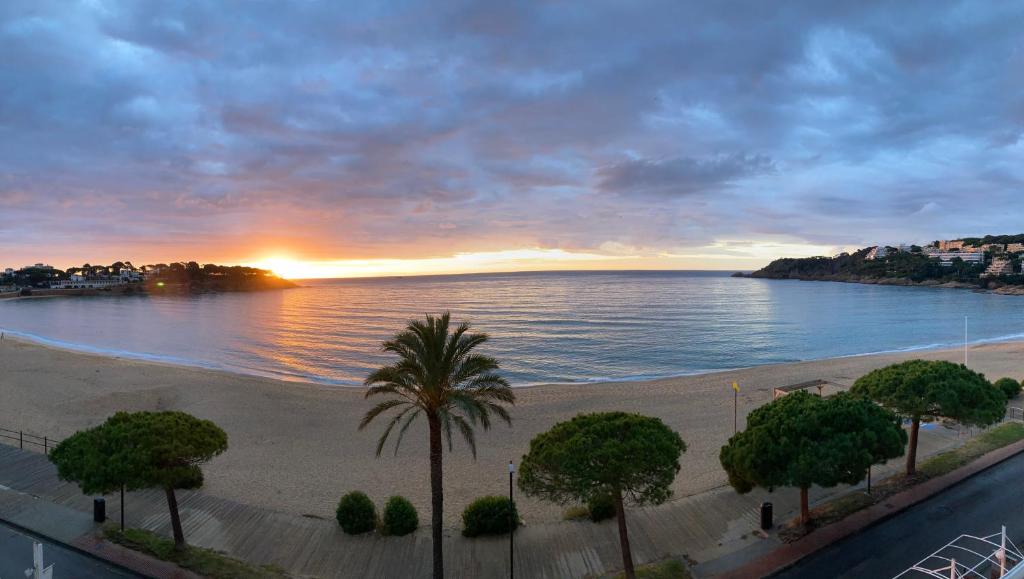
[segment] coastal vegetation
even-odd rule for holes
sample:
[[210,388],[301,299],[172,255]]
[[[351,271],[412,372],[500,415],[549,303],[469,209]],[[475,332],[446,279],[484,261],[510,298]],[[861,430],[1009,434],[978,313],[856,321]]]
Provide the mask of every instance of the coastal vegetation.
[[175,292],[224,292],[270,290],[297,287],[294,283],[283,279],[268,270],[243,266],[228,266],[213,264],[200,264],[195,261],[153,264],[137,267],[129,261],[120,261],[107,265],[93,265],[88,263],[63,270],[44,264],[38,264],[0,274],[0,287],[12,287],[28,292],[53,289],[112,289],[162,293]]
[[865,248],[852,253],[844,253],[834,257],[782,258],[773,261],[763,268],[749,275],[755,278],[850,281],[877,280],[908,280],[914,282],[933,280],[944,282],[978,282],[985,269],[984,264],[972,264],[959,260],[946,267],[922,252],[899,252],[882,259],[867,259],[872,248]]
[[468,537],[472,537],[507,534],[514,531],[522,523],[514,502],[507,497],[499,496],[483,496],[470,503],[465,509],[462,516],[463,526],[462,535]]
[[792,486],[800,489],[800,521],[805,525],[811,522],[808,494],[810,486],[833,487],[839,484],[854,484],[863,479],[871,465],[903,455],[907,437],[895,414],[864,398],[845,393],[825,398],[801,390],[786,395],[756,409],[748,416],[746,429],[734,435],[720,451],[720,462],[727,474],[730,485],[740,493],[746,493],[757,487],[772,489],[777,487]]
[[680,469],[679,459],[687,446],[678,434],[657,418],[619,412],[581,414],[531,439],[528,455],[523,456],[518,486],[526,495],[542,497],[560,504],[588,502],[597,497],[611,497],[614,502],[625,574],[628,579],[636,578],[625,518],[624,504],[627,500],[636,505],[654,505],[663,503],[671,497],[671,485]]
[[123,531],[109,528],[104,530],[104,536],[111,541],[161,560],[173,563],[184,569],[211,579],[287,579],[289,575],[275,566],[254,566],[210,549],[188,546],[184,550],[176,548],[175,543],[152,532],[140,529],[127,529]]
[[164,490],[169,509],[175,549],[185,550],[186,544],[177,503],[175,489],[199,489],[203,483],[201,465],[227,450],[227,434],[211,421],[199,419],[180,411],[147,412],[119,412],[99,426],[76,433],[59,444],[50,454],[50,459],[57,466],[60,479],[77,483],[85,494],[107,493],[123,486],[128,491],[156,488]]
[[925,247],[915,245],[895,247],[887,246],[867,247],[850,253],[846,252],[832,257],[784,258],[776,259],[761,269],[749,274],[736,274],[741,277],[835,281],[905,285],[911,284],[993,289],[1005,293],[1024,293],[1024,273],[1021,266],[1024,255],[1024,234],[1014,235],[992,235],[934,242]]
[[340,500],[336,512],[336,518],[343,531],[348,534],[355,535],[373,531],[377,526],[377,512],[372,500],[364,493],[360,491],[354,491],[344,495]]
[[1005,414],[1006,396],[981,374],[959,364],[943,361],[910,360],[873,371],[858,379],[851,390],[852,394],[865,396],[911,421],[910,436],[906,464],[906,475],[915,475],[918,436],[922,420],[949,419],[970,426],[987,426],[998,422]]
[[[675,559],[670,559],[666,561],[636,567],[636,579],[691,579],[691,575],[685,564]],[[616,573],[618,574],[609,575],[606,579],[625,579],[625,573]]]
[[510,425],[512,419],[503,405],[514,404],[515,396],[506,380],[497,373],[499,365],[495,358],[474,352],[477,348],[486,343],[489,337],[482,333],[470,333],[470,325],[464,322],[452,330],[450,316],[448,312],[438,316],[427,315],[424,320],[409,321],[407,328],[382,344],[383,351],[397,356],[398,360],[371,373],[366,379],[366,397],[389,396],[366,413],[359,425],[361,431],[379,416],[390,411],[395,412],[378,440],[376,455],[380,456],[391,433],[396,431],[395,450],[396,455],[405,434],[416,418],[422,415],[427,420],[431,486],[433,569],[433,579],[443,579],[443,441],[452,451],[452,430],[456,428],[475,458],[476,454],[475,427],[490,429],[492,414]]

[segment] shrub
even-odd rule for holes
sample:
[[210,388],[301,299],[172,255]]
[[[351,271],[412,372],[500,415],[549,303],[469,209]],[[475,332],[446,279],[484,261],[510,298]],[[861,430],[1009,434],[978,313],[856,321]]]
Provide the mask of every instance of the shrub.
[[1000,389],[1007,399],[1008,400],[1016,398],[1021,393],[1022,387],[1021,383],[1011,378],[1001,378],[994,383],[995,386]]
[[355,535],[375,530],[377,519],[376,509],[373,503],[366,494],[360,491],[353,491],[342,497],[337,508],[336,515],[339,524],[345,533]]
[[616,514],[614,501],[612,497],[607,495],[599,495],[589,500],[587,504],[590,520],[594,522],[598,522],[609,519],[614,518]]
[[507,533],[518,527],[520,523],[518,514],[514,502],[503,496],[486,496],[477,499],[467,506],[463,513],[463,535],[467,537],[475,537],[485,535],[494,535]]
[[399,536],[403,536],[413,532],[419,527],[419,521],[417,511],[410,501],[401,496],[392,496],[388,500],[384,507],[383,518],[382,531],[384,535]]
[[572,521],[580,520],[589,518],[589,509],[583,505],[575,505],[567,508],[563,513],[563,520]]

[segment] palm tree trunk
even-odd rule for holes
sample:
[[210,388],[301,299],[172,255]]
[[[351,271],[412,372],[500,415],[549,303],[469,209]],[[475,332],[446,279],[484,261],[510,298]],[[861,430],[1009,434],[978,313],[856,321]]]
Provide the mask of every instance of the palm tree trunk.
[[628,535],[622,495],[621,491],[617,491],[615,495],[615,502],[616,516],[618,524],[619,535],[624,567],[625,579],[635,579],[635,572]]
[[165,491],[169,508],[175,546],[175,550],[180,551],[185,550],[186,544],[183,532],[177,503],[174,489],[171,487],[165,487]]
[[443,505],[442,452],[441,426],[439,419],[435,416],[428,417],[429,431],[430,457],[431,478],[432,510],[433,579],[443,579],[444,575],[443,558]]
[[810,523],[811,518],[809,508],[809,491],[807,487],[800,487],[800,509],[801,507],[800,521],[802,525],[806,525]]
[[906,473],[909,477],[916,473],[916,461],[918,437],[920,422],[920,417],[913,417],[909,439],[906,466]]

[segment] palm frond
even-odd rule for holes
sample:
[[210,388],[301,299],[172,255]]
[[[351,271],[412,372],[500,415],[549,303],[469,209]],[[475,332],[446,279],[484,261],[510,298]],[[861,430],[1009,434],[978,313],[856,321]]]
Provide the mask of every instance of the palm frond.
[[410,403],[408,401],[395,399],[391,399],[379,403],[365,414],[358,427],[359,430],[363,430],[368,425],[378,416],[384,412],[393,408]]
[[457,428],[476,458],[475,426],[490,429],[493,415],[510,424],[512,419],[504,405],[514,404],[515,396],[507,381],[498,374],[498,360],[473,351],[488,340],[487,334],[471,332],[471,324],[463,323],[452,329],[450,313],[446,312],[439,316],[426,315],[423,319],[410,321],[404,329],[382,344],[382,350],[397,357],[393,363],[371,372],[364,382],[367,387],[365,397],[384,396],[390,397],[369,411],[360,423],[360,431],[387,410],[403,407],[396,415],[391,417],[380,438],[376,450],[379,457],[387,440],[393,440],[396,455],[407,431],[421,413],[436,417],[447,442],[449,451],[453,450],[452,430]]
[[376,450],[376,457],[379,458],[382,453],[383,448],[391,432],[404,415],[408,413],[411,410],[415,408],[415,406],[410,405],[391,419],[388,425],[379,438]]
[[394,447],[395,449],[395,456],[397,456],[400,445],[405,434],[408,429],[417,416],[422,412],[422,408],[417,408],[414,412],[407,417],[397,434]]
[[477,456],[475,437],[474,431],[472,427],[463,417],[455,415],[452,419],[459,429],[463,437],[470,449],[475,460]]

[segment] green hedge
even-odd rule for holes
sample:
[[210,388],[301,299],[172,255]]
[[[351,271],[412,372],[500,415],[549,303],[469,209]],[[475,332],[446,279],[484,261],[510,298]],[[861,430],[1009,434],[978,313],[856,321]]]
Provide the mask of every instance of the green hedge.
[[360,491],[353,491],[343,496],[340,501],[336,513],[337,521],[345,533],[354,535],[372,531],[376,528],[377,518],[376,509],[373,503],[366,494]]
[[410,501],[401,496],[391,496],[384,507],[382,526],[383,535],[402,536],[412,533],[418,528],[419,524],[418,514],[415,508]]
[[518,527],[520,523],[519,516],[514,503],[506,497],[498,496],[487,496],[476,499],[463,511],[463,535],[467,537],[475,537],[485,535],[495,535],[508,533]]
[[611,496],[603,495],[595,497],[588,501],[587,506],[590,520],[594,522],[598,522],[616,517],[614,500]]

